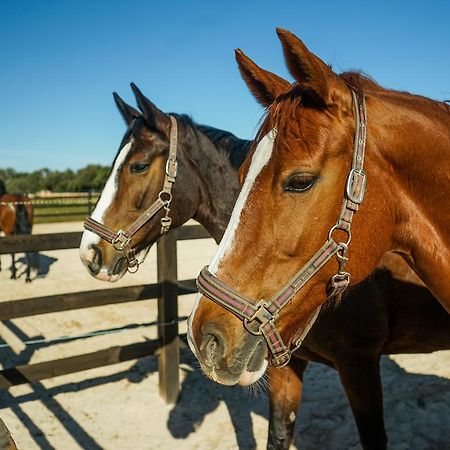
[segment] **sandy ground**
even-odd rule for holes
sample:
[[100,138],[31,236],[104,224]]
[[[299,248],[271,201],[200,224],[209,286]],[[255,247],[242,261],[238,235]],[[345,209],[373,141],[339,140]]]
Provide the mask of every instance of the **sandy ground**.
[[[30,385],[19,386],[0,392],[0,416],[10,429],[19,448],[23,450],[42,449],[109,449],[205,449],[266,448],[268,405],[266,392],[247,389],[222,387],[204,378],[191,354],[186,350],[182,355],[182,391],[177,405],[166,405],[158,395],[157,360],[152,357],[55,378]],[[391,449],[450,450],[450,350],[427,355],[404,355],[384,358],[382,363],[386,425]],[[136,342],[155,337],[155,327],[144,326],[111,334],[61,343],[50,343],[25,346],[24,341],[42,338],[48,339],[156,321],[156,306],[153,300],[126,304],[35,316],[1,323],[0,357],[3,367],[75,355],[108,347],[112,345]],[[335,371],[313,363],[307,370],[303,402],[298,416],[294,448],[305,450],[332,449],[359,449],[358,437],[352,416]],[[84,290],[101,289],[152,282],[156,280],[155,250],[152,250],[140,271],[114,284],[107,284],[91,278],[80,264],[76,250],[42,252],[41,261],[49,269],[26,286],[23,278],[17,281],[9,280],[9,272],[0,272],[0,301]],[[209,260],[216,246],[212,240],[179,242],[179,279],[193,278]],[[81,223],[36,225],[34,233],[81,230]],[[188,315],[193,302],[193,295],[180,298],[180,315]],[[2,256],[3,267],[9,266],[9,257]]]

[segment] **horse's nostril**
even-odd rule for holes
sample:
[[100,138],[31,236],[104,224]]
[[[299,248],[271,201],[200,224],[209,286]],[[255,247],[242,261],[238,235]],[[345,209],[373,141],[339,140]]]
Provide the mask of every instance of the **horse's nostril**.
[[205,364],[210,367],[214,366],[217,361],[224,356],[225,352],[225,340],[221,334],[218,330],[211,330],[211,326],[209,326],[207,331],[204,335],[203,341],[200,350],[202,352]]
[[101,251],[99,247],[95,245],[92,245],[91,248],[94,252],[94,254],[91,260],[87,262],[87,265],[91,273],[94,275],[98,274],[100,270],[102,263],[102,255]]
[[214,362],[215,359],[217,359],[218,353],[217,351],[219,347],[219,343],[217,337],[213,335],[208,335],[207,340],[207,342],[205,346],[205,356],[207,361]]
[[123,273],[127,268],[127,261],[125,257],[120,257],[116,262],[114,265],[112,272],[112,275],[117,275]]

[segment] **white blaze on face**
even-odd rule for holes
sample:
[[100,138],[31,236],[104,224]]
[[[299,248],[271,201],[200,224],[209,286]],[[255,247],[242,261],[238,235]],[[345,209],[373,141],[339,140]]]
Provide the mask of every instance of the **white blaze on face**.
[[239,224],[241,215],[245,207],[248,198],[256,179],[264,167],[268,162],[272,154],[274,142],[276,134],[275,130],[271,130],[259,143],[253,155],[251,163],[241,191],[234,208],[231,217],[224,235],[221,241],[218,249],[209,266],[209,270],[212,274],[216,274],[221,261],[228,253],[232,251],[235,238],[235,234]]
[[[227,228],[216,252],[209,266],[209,270],[212,274],[216,274],[221,261],[226,255],[233,250],[233,246],[235,239],[235,234],[239,224],[242,212],[244,210],[248,197],[259,174],[269,161],[271,157],[276,133],[275,128],[268,133],[264,137],[258,144],[256,149],[252,157],[251,163],[241,191],[235,205],[229,222]],[[188,342],[190,347],[194,354],[196,354],[193,338],[191,334],[192,330],[191,324],[202,294],[198,294],[191,314],[188,320]]]
[[[92,218],[100,223],[103,223],[103,217],[105,212],[114,200],[117,190],[117,184],[118,172],[126,158],[133,143],[133,138],[127,144],[122,147],[115,161],[113,168],[102,192],[99,200],[92,214]],[[94,244],[100,242],[100,237],[89,231],[85,230],[83,234],[80,246],[80,257],[84,263],[89,258],[90,252],[94,252],[89,248]]]

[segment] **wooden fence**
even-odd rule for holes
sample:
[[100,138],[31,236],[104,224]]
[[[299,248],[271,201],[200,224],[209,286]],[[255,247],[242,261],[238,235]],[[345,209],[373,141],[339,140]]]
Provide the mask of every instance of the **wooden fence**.
[[[65,311],[91,307],[152,299],[157,299],[158,313],[158,339],[121,346],[116,346],[90,353],[43,362],[7,368],[0,370],[0,388],[7,388],[11,386],[35,381],[157,354],[159,363],[159,385],[160,393],[167,403],[174,403],[179,393],[179,349],[184,345],[178,333],[178,296],[196,292],[195,280],[177,280],[177,240],[201,239],[211,237],[202,226],[194,225],[174,230],[160,238],[157,244],[157,283],[144,285],[80,292],[0,302],[0,321],[46,313]],[[0,238],[0,254],[56,250],[78,248],[81,240],[81,232],[52,234],[9,236]]]
[[87,192],[74,195],[67,195],[44,197],[36,197],[31,200],[34,208],[34,223],[39,223],[52,221],[63,221],[82,220],[87,216],[91,214],[100,194],[92,192]]

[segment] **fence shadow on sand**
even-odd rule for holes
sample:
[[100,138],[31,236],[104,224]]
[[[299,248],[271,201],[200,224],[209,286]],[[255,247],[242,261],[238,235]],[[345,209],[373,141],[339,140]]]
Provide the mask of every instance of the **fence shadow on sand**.
[[[428,450],[450,450],[450,420],[450,380],[439,376],[408,373],[387,356],[382,362],[386,427],[388,432],[390,449]],[[202,434],[202,424],[207,416],[216,410],[223,402],[227,408],[240,450],[255,449],[257,438],[261,443],[261,436],[255,436],[252,416],[256,415],[268,420],[268,400],[266,390],[262,387],[251,390],[247,388],[221,386],[205,378],[201,371],[195,357],[185,348],[181,355],[181,370],[185,372],[181,391],[177,403],[170,412],[167,422],[168,429],[174,438],[182,440],[195,432]],[[294,448],[301,450],[314,450],[322,448],[353,450],[360,449],[356,427],[336,371],[313,363],[306,373],[303,400],[297,420],[294,443]],[[54,449],[37,423],[32,419],[23,406],[26,402],[39,401],[60,422],[70,436],[83,448],[98,450],[102,448],[93,437],[62,406],[55,397],[59,394],[75,392],[127,379],[130,383],[139,383],[158,370],[157,358],[147,357],[139,360],[129,369],[106,376],[87,379],[74,383],[68,383],[47,389],[39,382],[31,384],[32,391],[19,395],[13,395],[5,390],[0,392],[1,408],[10,408],[27,429],[38,447],[43,450]],[[27,348],[18,354],[7,348],[0,349],[0,358],[10,366],[29,362],[34,351],[48,345],[44,343]],[[22,341],[41,336],[28,336],[11,321],[3,321],[4,325]]]
[[[386,428],[389,438],[389,444],[391,449],[428,450],[450,450],[450,379],[432,375],[421,375],[409,373],[388,357],[383,357],[382,364]],[[261,386],[254,391],[247,388],[221,386],[205,378],[192,354],[185,352],[183,357],[185,376],[178,402],[171,411],[167,425],[173,437],[183,439],[193,432],[202,433],[202,424],[206,416],[214,411],[223,401],[226,405],[234,430],[239,449],[244,450],[256,448],[256,439],[261,437],[254,435],[252,415],[258,415],[268,419],[268,397],[267,390]],[[315,450],[319,448],[338,450],[360,449],[359,438],[351,411],[335,370],[318,364],[311,364],[306,373],[302,402],[297,420],[293,446],[299,450]]]

